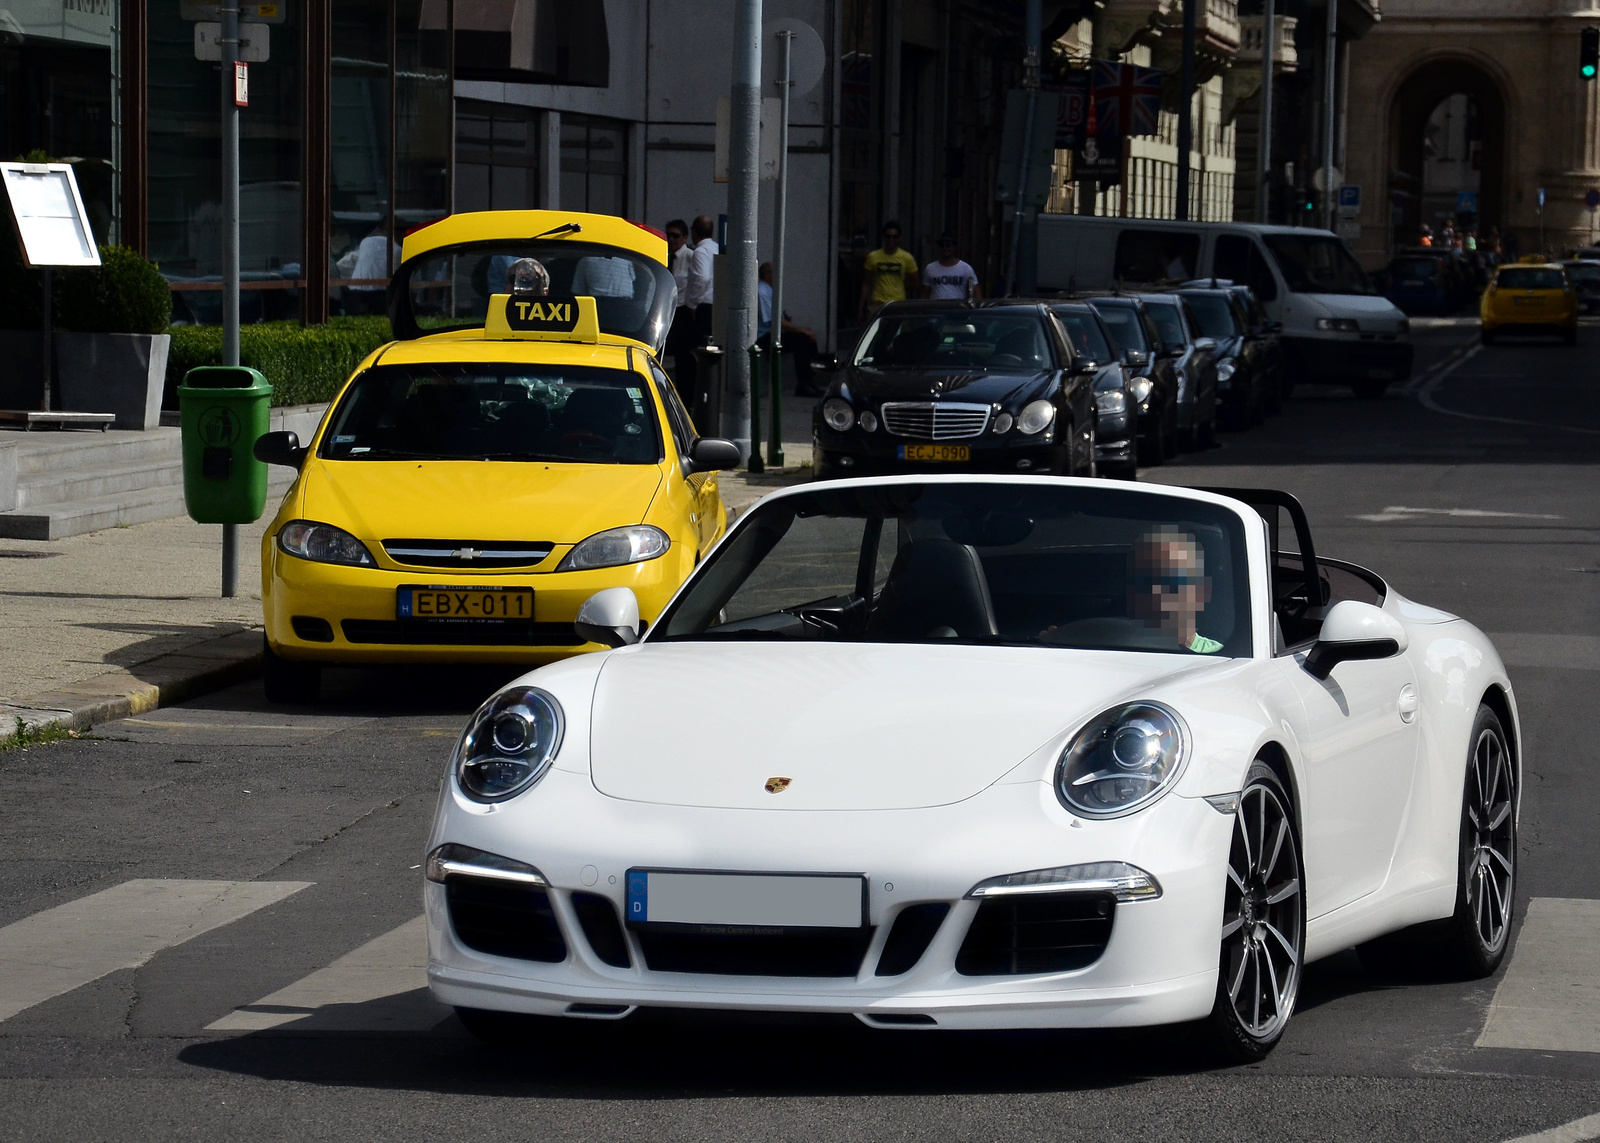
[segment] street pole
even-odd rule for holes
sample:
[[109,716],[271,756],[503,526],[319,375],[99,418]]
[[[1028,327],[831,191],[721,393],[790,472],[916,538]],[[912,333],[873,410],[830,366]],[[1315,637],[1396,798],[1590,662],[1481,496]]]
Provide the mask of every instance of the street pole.
[[727,285],[732,292],[725,305],[727,346],[724,361],[724,397],[722,405],[722,434],[737,444],[754,470],[762,468],[758,449],[752,448],[751,399],[758,376],[752,369],[751,352],[756,342],[757,238],[759,195],[760,81],[762,0],[734,0],[733,59],[729,135]]
[[[236,102],[235,64],[238,58],[239,28],[237,0],[224,0],[219,9],[222,112],[221,134],[222,246],[222,302],[223,332],[222,365],[236,367],[240,364],[239,293],[239,109]],[[236,596],[238,561],[236,525],[224,524],[223,529],[222,574],[221,594],[224,599]]]
[[1021,241],[1024,228],[1024,206],[1029,173],[1032,139],[1037,108],[1042,31],[1041,0],[1027,0],[1025,9],[1023,86],[1027,94],[1023,133],[1020,141],[1009,273],[1009,296],[1017,296],[1019,292]]
[[[772,309],[769,329],[772,360],[771,416],[767,464],[781,471],[785,463],[782,445],[782,326],[786,229],[787,158],[791,78],[791,51],[794,32],[783,30],[776,33],[779,44],[779,77],[780,100],[778,164],[775,198]],[[806,385],[807,379],[799,378],[800,385]]]
[[51,267],[47,266],[42,269],[43,288],[42,306],[41,358],[43,377],[43,386],[40,409],[44,412],[50,412],[52,408],[52,358],[53,338],[51,305],[53,288],[53,275]]
[[1262,81],[1258,130],[1258,176],[1257,221],[1264,224],[1270,222],[1270,205],[1272,166],[1272,120],[1276,37],[1275,20],[1275,0],[1265,0],[1264,7],[1262,51]]
[[1193,142],[1193,127],[1192,118],[1195,77],[1196,4],[1199,0],[1183,0],[1183,19],[1179,118],[1178,123],[1175,219],[1182,221],[1190,220],[1191,153]]
[[1338,0],[1327,0],[1326,43],[1324,57],[1324,74],[1323,213],[1325,229],[1333,230],[1337,189],[1334,183],[1334,138],[1336,118],[1335,114]]

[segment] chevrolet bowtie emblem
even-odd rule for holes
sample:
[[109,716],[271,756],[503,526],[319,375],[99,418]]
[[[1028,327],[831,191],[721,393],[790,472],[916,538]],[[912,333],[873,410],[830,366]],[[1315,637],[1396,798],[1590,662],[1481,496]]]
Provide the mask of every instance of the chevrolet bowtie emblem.
[[780,776],[775,776],[768,779],[765,784],[765,789],[768,793],[777,794],[782,792],[790,786],[791,782],[791,778]]
[[454,550],[451,554],[453,558],[459,559],[465,561],[472,561],[484,553],[469,547]]

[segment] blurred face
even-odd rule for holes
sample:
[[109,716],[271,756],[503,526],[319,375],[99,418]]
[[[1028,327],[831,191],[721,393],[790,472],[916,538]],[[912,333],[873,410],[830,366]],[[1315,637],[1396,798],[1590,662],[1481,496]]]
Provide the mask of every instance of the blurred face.
[[939,245],[940,257],[942,261],[949,263],[955,261],[957,254],[956,243],[952,240],[940,240]]
[[898,249],[900,240],[900,231],[897,229],[889,229],[884,231],[883,238],[883,248],[891,253]]
[[684,246],[687,240],[687,235],[682,229],[675,227],[669,227],[665,232],[670,253],[675,253]]
[[1211,586],[1204,574],[1203,551],[1187,533],[1163,529],[1141,538],[1133,548],[1129,593],[1131,609],[1135,618],[1172,636],[1176,645],[1187,646],[1196,636],[1196,619],[1210,599]]

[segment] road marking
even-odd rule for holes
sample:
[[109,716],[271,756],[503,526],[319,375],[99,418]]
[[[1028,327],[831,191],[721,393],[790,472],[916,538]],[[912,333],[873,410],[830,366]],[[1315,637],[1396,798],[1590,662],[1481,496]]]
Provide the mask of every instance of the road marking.
[[1477,1047],[1600,1053],[1600,900],[1532,898],[1508,970],[1498,986],[1486,1016],[1484,1027],[1476,1042]]
[[1422,405],[1434,412],[1463,419],[1548,431],[1555,431],[1600,436],[1600,430],[1558,423],[1545,423],[1466,412],[1443,407],[1435,400],[1433,393],[1443,381],[1483,349],[1480,344],[1471,346],[1457,358],[1450,359],[1415,381],[1405,390],[1413,393]]
[[1595,1114],[1547,1130],[1505,1141],[1505,1143],[1583,1143],[1590,1140],[1600,1139],[1600,1114]]
[[426,990],[427,947],[425,917],[419,916],[369,942],[298,981],[251,1004],[238,1009],[207,1026],[208,1031],[257,1032],[294,1023],[296,1031],[428,1031],[450,1015],[450,1009],[434,1000]]
[[1422,388],[1456,369],[1482,347],[1470,344],[1458,348],[1432,367],[1414,377],[1398,391],[1403,395],[1414,395]]
[[1384,522],[1415,519],[1420,516],[1440,516],[1460,518],[1560,520],[1564,517],[1552,514],[1502,511],[1462,508],[1422,508],[1402,506],[1390,506],[1383,509],[1381,513],[1359,514],[1351,518],[1374,522]]
[[1507,666],[1569,669],[1576,670],[1600,670],[1600,636],[1550,633],[1503,633],[1488,636]]
[[273,904],[312,884],[308,882],[268,882],[137,879],[31,916],[0,929],[0,1021],[120,969],[140,967],[158,953]]

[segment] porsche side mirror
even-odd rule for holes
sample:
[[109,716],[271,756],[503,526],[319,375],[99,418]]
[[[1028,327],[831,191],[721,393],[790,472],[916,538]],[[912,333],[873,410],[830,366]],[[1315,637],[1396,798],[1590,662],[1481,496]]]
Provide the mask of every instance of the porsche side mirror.
[[692,447],[690,455],[690,466],[692,471],[699,472],[736,468],[741,462],[741,456],[737,445],[727,439],[703,437],[697,440]]
[[302,466],[306,451],[301,448],[297,434],[292,431],[275,431],[264,434],[256,440],[252,450],[255,459],[264,463],[285,466],[299,470]]
[[1346,661],[1384,659],[1397,655],[1407,648],[1407,634],[1399,621],[1376,606],[1353,600],[1345,600],[1333,605],[1324,620],[1318,639],[1306,656],[1304,667],[1314,678],[1327,679],[1336,665]]
[[623,586],[605,589],[589,597],[580,608],[575,623],[576,633],[587,642],[599,643],[612,648],[630,645],[638,642],[641,632],[640,612],[637,598],[631,588]]

